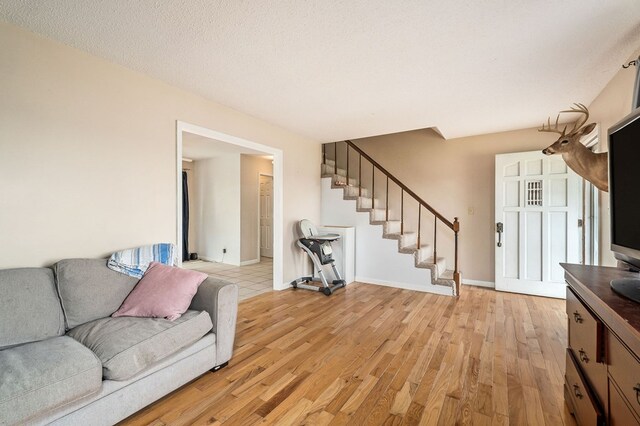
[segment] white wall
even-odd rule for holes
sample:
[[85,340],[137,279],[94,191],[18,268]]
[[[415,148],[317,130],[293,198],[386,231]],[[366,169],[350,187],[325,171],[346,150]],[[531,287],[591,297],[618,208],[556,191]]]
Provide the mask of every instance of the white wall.
[[[240,154],[229,154],[209,159],[197,161],[195,179],[198,183],[196,190],[196,198],[197,202],[194,209],[194,216],[198,233],[198,244],[197,249],[200,258],[213,261],[221,261],[225,263],[236,265],[240,265],[240,179]],[[223,255],[223,248],[228,252]]]
[[295,242],[295,225],[302,216],[319,221],[321,147],[317,142],[149,77],[6,23],[0,22],[0,215],[0,268],[48,265],[60,259],[74,257],[101,257],[119,249],[162,241],[175,242],[177,221],[176,122],[180,120],[282,150],[284,182],[284,281],[291,281],[305,272],[305,260]]

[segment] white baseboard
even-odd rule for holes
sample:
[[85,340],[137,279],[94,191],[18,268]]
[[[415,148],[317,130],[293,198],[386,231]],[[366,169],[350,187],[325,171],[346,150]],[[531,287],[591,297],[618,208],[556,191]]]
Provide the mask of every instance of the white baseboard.
[[464,279],[463,277],[462,284],[465,285],[469,285],[481,287],[491,288],[495,288],[495,283],[493,282],[477,280],[469,279]]
[[245,266],[260,263],[260,259],[254,259],[252,260],[244,261],[240,262],[240,266]]
[[404,283],[392,282],[370,278],[364,277],[360,277],[356,276],[355,281],[363,283],[397,288],[417,291],[435,294],[451,296],[453,295],[453,289],[448,287],[428,284],[422,285],[413,284],[409,283]]

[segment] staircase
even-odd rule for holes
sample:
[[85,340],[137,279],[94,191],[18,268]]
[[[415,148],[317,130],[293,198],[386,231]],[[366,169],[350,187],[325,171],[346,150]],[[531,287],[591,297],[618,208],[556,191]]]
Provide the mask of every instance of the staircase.
[[[343,200],[356,200],[356,211],[361,212],[369,212],[369,224],[382,226],[382,238],[396,240],[398,252],[414,256],[414,267],[430,270],[431,284],[451,288],[451,294],[458,297],[460,288],[461,275],[458,269],[458,241],[459,223],[456,217],[453,222],[449,221],[352,142],[346,141],[323,144],[322,178],[331,178],[331,188],[343,191]],[[444,224],[453,233],[454,243],[454,262],[453,269],[447,269],[447,258],[438,255],[437,248],[438,224]],[[407,230],[405,210],[410,199],[417,207],[417,230]],[[433,218],[432,244],[424,242],[423,218],[424,214]],[[395,185],[395,190],[400,192],[399,203],[392,200],[389,194],[391,185]]]

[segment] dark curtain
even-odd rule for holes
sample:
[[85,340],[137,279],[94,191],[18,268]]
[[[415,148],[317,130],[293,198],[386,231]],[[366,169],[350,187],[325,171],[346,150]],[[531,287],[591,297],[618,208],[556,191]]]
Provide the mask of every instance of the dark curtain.
[[188,248],[189,215],[189,204],[188,191],[187,172],[183,170],[182,175],[182,249],[182,261],[188,261],[190,256]]

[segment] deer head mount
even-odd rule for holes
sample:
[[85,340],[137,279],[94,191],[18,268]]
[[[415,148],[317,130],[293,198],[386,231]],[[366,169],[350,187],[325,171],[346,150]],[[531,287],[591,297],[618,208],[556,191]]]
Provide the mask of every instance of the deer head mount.
[[[541,151],[546,155],[561,154],[566,164],[570,168],[583,178],[592,183],[599,189],[608,193],[608,153],[595,153],[583,145],[580,141],[581,137],[592,132],[596,125],[595,123],[585,124],[588,120],[589,116],[589,110],[582,104],[576,103],[571,109],[560,111],[555,121],[553,128],[549,117],[545,126],[544,122],[542,128],[537,131],[542,132],[558,133],[560,136],[555,142]],[[567,125],[560,131],[558,123],[561,113],[581,113],[580,117],[573,125],[570,131],[567,133]]]

